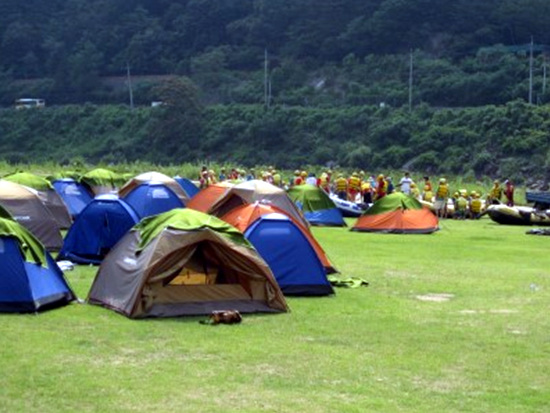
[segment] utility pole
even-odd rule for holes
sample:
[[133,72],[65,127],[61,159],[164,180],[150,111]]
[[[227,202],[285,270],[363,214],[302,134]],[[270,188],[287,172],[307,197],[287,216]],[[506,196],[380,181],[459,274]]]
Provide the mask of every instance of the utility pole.
[[127,80],[129,91],[130,107],[132,111],[134,109],[133,94],[132,86],[131,82],[130,69],[129,63],[127,61]]
[[543,54],[543,83],[542,90],[543,98],[546,93],[546,87],[547,73],[546,56],[547,55]]
[[268,55],[267,48],[265,48],[264,51],[264,104],[266,108],[269,108],[269,99],[268,92],[269,94],[268,88],[269,90],[268,81]]
[[413,111],[412,110],[412,101],[413,81],[413,52],[411,48],[410,52],[409,67],[409,112]]
[[534,45],[533,40],[533,36],[531,36],[530,50],[529,71],[529,96],[528,98],[529,104],[533,104],[533,49]]

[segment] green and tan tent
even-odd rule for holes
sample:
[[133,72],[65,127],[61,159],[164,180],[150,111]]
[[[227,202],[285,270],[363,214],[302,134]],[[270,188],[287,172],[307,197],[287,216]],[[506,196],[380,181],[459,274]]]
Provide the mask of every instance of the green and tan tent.
[[243,312],[284,312],[288,310],[284,297],[268,266],[238,230],[217,218],[189,209],[178,209],[144,219],[129,232],[105,258],[97,274],[88,297],[90,303],[107,307],[132,318],[184,316],[209,314],[213,311],[233,309]]
[[438,230],[438,219],[428,208],[423,205],[415,198],[399,192],[388,195],[377,201],[359,217],[352,231],[394,233],[423,234],[433,233]]
[[25,172],[20,172],[6,176],[2,179],[12,182],[34,189],[41,200],[51,213],[58,223],[61,229],[68,229],[72,223],[72,219],[65,204],[59,195],[55,190],[52,184],[47,179],[31,173]]
[[9,212],[13,219],[26,228],[43,243],[48,250],[59,250],[63,243],[59,225],[53,216],[40,199],[36,192],[30,188],[5,180],[0,180],[0,205]]
[[302,212],[309,223],[313,226],[347,226],[340,211],[324,190],[314,185],[306,184],[302,185],[296,185],[288,190],[288,195]]
[[109,193],[116,192],[120,186],[124,184],[125,180],[121,175],[107,169],[97,168],[86,173],[79,178],[79,181],[89,187],[95,196]]

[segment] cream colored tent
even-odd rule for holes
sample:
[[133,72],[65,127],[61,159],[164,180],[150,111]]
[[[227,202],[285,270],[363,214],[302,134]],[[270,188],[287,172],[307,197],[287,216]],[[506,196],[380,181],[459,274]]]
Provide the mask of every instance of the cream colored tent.
[[135,188],[144,183],[149,182],[158,182],[163,184],[172,190],[182,202],[185,206],[189,202],[189,198],[181,186],[177,182],[176,180],[164,174],[157,172],[147,172],[136,176],[124,184],[119,190],[119,197],[123,198]]
[[145,219],[126,235],[105,258],[93,283],[88,299],[90,303],[104,306],[119,312],[131,318],[180,316],[209,314],[213,311],[235,309],[241,312],[284,312],[288,310],[284,297],[268,266],[244,238],[243,234],[228,224],[214,217],[189,209],[178,209]]
[[60,249],[63,243],[59,225],[51,213],[42,202],[36,193],[31,189],[9,181],[4,180],[0,180],[0,203],[13,217],[18,222],[26,228],[36,237],[41,241],[48,250],[56,250]]
[[236,207],[246,204],[251,204],[257,201],[265,201],[282,210],[293,219],[308,228],[309,224],[285,191],[267,182],[259,180],[250,180],[235,185],[223,194],[209,209],[208,213],[219,217],[223,216]]

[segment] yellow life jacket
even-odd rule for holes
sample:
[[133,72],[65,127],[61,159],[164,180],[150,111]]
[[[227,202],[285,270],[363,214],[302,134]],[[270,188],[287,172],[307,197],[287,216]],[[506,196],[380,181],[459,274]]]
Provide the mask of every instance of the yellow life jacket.
[[281,183],[281,175],[277,173],[272,176],[273,182],[276,186],[279,186]]
[[335,183],[337,192],[342,192],[347,191],[347,188],[348,184],[346,179],[342,177],[343,178],[338,178]]
[[465,198],[461,196],[461,197],[458,198],[457,202],[457,206],[459,210],[465,210],[467,207],[467,202],[466,198]]
[[494,199],[500,199],[502,196],[502,188],[501,190],[500,186],[493,186],[493,187],[490,192],[490,197]]
[[476,198],[471,200],[471,211],[475,213],[477,213],[481,212],[482,202],[480,199]]
[[441,199],[446,198],[447,198],[449,192],[448,185],[446,184],[440,184],[437,190],[436,197]]
[[432,191],[426,191],[424,194],[424,201],[432,202],[433,195]]
[[349,189],[352,189],[358,191],[361,189],[361,182],[360,178],[353,176],[349,178]]

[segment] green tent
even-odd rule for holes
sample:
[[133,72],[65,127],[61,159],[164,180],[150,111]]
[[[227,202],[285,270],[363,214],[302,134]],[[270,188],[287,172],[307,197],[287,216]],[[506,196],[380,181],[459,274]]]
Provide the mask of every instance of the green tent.
[[96,196],[104,193],[108,193],[115,190],[125,183],[124,177],[112,171],[101,168],[97,168],[90,171],[80,177],[79,181],[89,187]]
[[311,225],[326,226],[347,226],[340,211],[324,190],[316,186],[308,184],[302,185],[297,185],[288,190],[288,194],[291,199],[303,213],[305,218]]
[[53,190],[53,185],[47,179],[31,173],[25,172],[19,172],[7,176],[3,178],[3,179],[41,191]]
[[250,247],[251,245],[244,237],[242,233],[234,227],[218,218],[195,210],[178,208],[161,214],[145,218],[132,229],[139,231],[140,237],[140,241],[139,250],[143,249],[166,228],[188,231],[199,230],[205,228],[209,228],[225,236],[235,243],[241,245]]
[[323,190],[313,185],[305,184],[303,185],[296,185],[288,190],[288,194],[294,203],[299,203],[303,212],[311,212],[315,211],[335,208],[335,204]]

